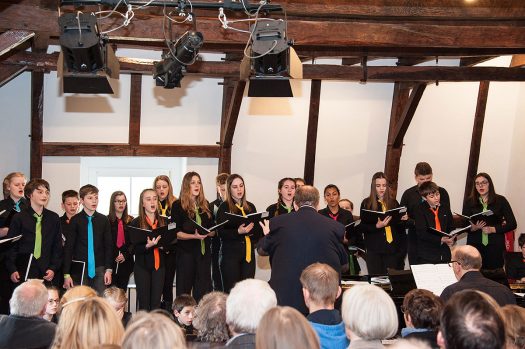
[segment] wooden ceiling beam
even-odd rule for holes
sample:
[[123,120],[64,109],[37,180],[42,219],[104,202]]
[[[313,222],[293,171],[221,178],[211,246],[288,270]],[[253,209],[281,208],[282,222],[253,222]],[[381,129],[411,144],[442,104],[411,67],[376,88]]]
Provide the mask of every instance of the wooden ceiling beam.
[[136,156],[185,157],[219,158],[219,145],[188,145],[166,144],[144,144],[140,145],[99,143],[84,143],[48,142],[43,144],[43,156]]
[[0,87],[4,86],[6,84],[18,76],[26,70],[26,66],[3,66],[0,70]]
[[510,67],[521,67],[525,66],[525,55],[513,55],[510,65]]
[[25,43],[30,39],[35,36],[34,32],[23,30],[10,30],[0,34],[0,57],[3,56],[9,52],[18,48],[24,43]]

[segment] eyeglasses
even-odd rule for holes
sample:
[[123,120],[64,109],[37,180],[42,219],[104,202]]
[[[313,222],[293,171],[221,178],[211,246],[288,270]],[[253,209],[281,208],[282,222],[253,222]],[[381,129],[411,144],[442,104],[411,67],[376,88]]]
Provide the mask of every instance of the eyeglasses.
[[484,180],[486,181],[475,182],[475,186],[478,187],[480,187],[488,185],[488,181]]
[[453,263],[458,263],[458,265],[462,265],[457,261],[450,261],[448,264],[449,267],[452,267],[453,265]]
[[117,204],[124,204],[128,201],[126,200],[115,200],[114,203]]

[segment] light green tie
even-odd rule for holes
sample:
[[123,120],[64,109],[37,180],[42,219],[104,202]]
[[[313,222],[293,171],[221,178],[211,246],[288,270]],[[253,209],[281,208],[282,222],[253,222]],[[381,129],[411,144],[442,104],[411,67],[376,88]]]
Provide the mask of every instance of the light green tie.
[[[483,233],[482,231],[482,244],[485,246],[487,246],[489,242],[489,237],[487,233]],[[483,212],[487,211],[488,209],[488,204],[483,201],[482,197],[479,197],[480,203],[481,203],[483,208]]]
[[41,229],[42,223],[42,216],[35,213],[33,216],[36,218],[35,239],[35,243],[33,255],[35,259],[39,259],[41,255],[42,235]]
[[[199,213],[199,209],[197,205],[195,203],[195,215],[197,224],[200,225],[202,224],[202,220]],[[205,244],[204,240],[202,240],[200,241],[201,245],[201,254],[204,255],[205,253]]]

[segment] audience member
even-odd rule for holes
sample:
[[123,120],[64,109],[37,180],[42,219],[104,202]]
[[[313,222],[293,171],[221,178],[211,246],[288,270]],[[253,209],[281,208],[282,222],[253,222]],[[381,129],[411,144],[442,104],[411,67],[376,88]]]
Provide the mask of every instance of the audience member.
[[504,324],[505,328],[506,338],[506,349],[525,349],[525,309],[519,306],[515,305],[506,305],[501,308],[500,313],[503,319]]
[[499,313],[498,306],[493,299],[482,292],[471,290],[464,290],[453,294],[449,301],[445,305],[440,321],[440,329],[438,333],[437,340],[438,344],[441,349],[500,349],[505,347],[505,331],[503,321]]
[[341,294],[341,288],[339,285],[339,275],[333,268],[326,264],[318,263],[314,263],[307,267],[301,274],[300,279],[303,289],[303,294],[306,306],[309,310],[308,320],[319,337],[320,343],[322,349],[346,349],[349,344],[348,338],[346,336],[344,324],[340,312],[334,308],[335,301]]
[[197,337],[196,341],[192,343],[192,348],[222,348],[229,338],[228,327],[226,324],[226,305],[227,295],[222,292],[211,292],[204,296],[199,303],[196,309],[193,325],[197,331]]
[[103,297],[114,310],[115,310],[118,317],[121,321],[124,327],[126,327],[130,320],[132,316],[131,312],[127,312],[125,309],[128,302],[128,299],[125,291],[117,286],[112,286],[104,290]]
[[76,299],[85,298],[96,297],[97,295],[96,291],[92,288],[88,286],[76,286],[70,289],[65,292],[60,300],[59,315],[66,303],[68,303]]
[[388,346],[388,349],[432,349],[430,345],[426,342],[417,339],[411,338],[409,339],[401,339],[397,340],[392,344]]
[[146,348],[165,349],[186,349],[186,346],[183,332],[176,324],[167,317],[158,313],[154,313],[138,312],[133,318],[126,329],[122,343],[122,349],[142,349]]
[[193,326],[193,322],[195,310],[197,303],[194,298],[190,295],[186,294],[178,295],[173,303],[172,309],[176,324],[181,327],[185,335],[186,340],[192,340],[196,338],[195,330]]
[[112,307],[103,298],[97,297],[77,298],[65,303],[62,309],[53,344],[51,349],[89,349],[101,345],[117,345],[121,343],[124,331],[122,324]]
[[301,313],[294,308],[285,306],[286,307],[275,307],[267,311],[261,320],[256,332],[256,349],[281,349],[285,348],[294,349],[320,349],[319,339],[311,326]]
[[250,279],[246,279],[236,284],[231,290],[226,302],[226,321],[232,337],[226,344],[226,348],[234,348],[251,349],[255,348],[255,334],[260,321],[264,314],[271,308],[277,306],[277,299],[275,293],[268,283],[262,280]]
[[44,314],[48,300],[48,292],[46,288],[40,280],[29,280],[19,285],[15,290],[9,302],[10,308],[10,315],[0,315],[0,348],[8,348],[12,349],[23,348],[47,348],[52,342],[55,333],[56,325],[42,318]]
[[398,328],[398,320],[397,311],[393,302],[389,295],[383,290],[375,285],[355,285],[343,294],[342,309],[342,314],[350,344],[349,349],[361,349],[365,348],[369,349],[384,348],[381,341],[385,339],[393,337],[396,333]]
[[49,286],[48,288],[47,286],[48,296],[48,303],[47,301],[45,312],[43,316],[44,319],[51,322],[56,323],[58,322],[57,314],[59,302],[60,301],[58,289],[54,286]]
[[402,337],[407,338],[413,338],[418,339],[427,343],[433,348],[438,348],[436,338],[439,327],[439,321],[443,307],[443,301],[431,292],[423,289],[414,289],[407,293],[404,298],[402,308],[405,322],[407,327],[403,328],[401,332]]
[[482,263],[482,258],[479,252],[475,247],[468,245],[455,247],[452,253],[452,257],[451,264],[458,282],[448,286],[443,291],[440,297],[446,302],[456,292],[467,289],[479,290],[493,297],[500,306],[508,304],[516,304],[516,300],[514,295],[509,288],[501,284],[486,278],[481,274],[480,270]]

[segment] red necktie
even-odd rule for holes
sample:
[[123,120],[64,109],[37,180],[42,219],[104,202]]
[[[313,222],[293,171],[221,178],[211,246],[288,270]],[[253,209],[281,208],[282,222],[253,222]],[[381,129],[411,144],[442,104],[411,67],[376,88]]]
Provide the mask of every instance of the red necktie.
[[120,248],[124,245],[125,241],[124,232],[123,221],[120,219],[118,219],[117,238],[116,244],[118,248]]
[[[156,246],[153,251],[154,253],[154,264],[155,270],[158,270],[160,267],[160,255],[159,250]],[[152,230],[156,229],[158,224],[158,222],[156,219],[154,223],[151,223],[150,219],[146,215],[146,220],[149,225],[151,226]]]

